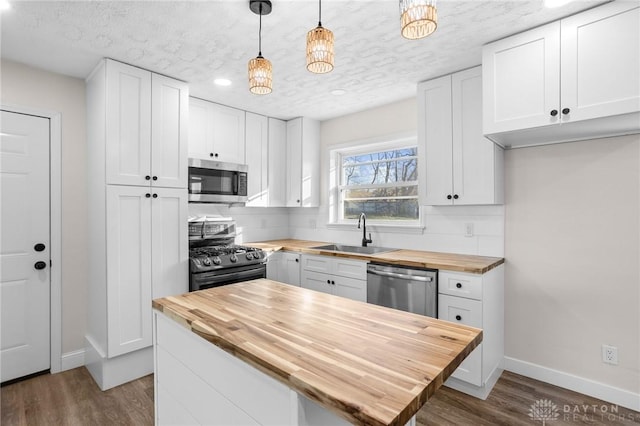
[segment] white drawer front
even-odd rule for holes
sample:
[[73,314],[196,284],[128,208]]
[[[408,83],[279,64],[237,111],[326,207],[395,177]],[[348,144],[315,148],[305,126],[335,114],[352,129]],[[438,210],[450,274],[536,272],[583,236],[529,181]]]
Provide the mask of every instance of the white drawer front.
[[440,271],[438,276],[439,280],[438,283],[439,293],[468,298],[478,300],[482,300],[482,275],[459,273]]
[[302,254],[302,269],[304,270],[320,272],[330,274],[332,271],[332,267],[331,262],[332,258],[327,256],[322,256],[308,255]]
[[360,280],[367,280],[367,262],[363,261],[340,259],[342,258],[335,258],[333,261],[333,274],[344,277],[352,278]]
[[438,298],[438,318],[444,320],[479,328],[482,328],[482,302],[474,300],[440,294]]

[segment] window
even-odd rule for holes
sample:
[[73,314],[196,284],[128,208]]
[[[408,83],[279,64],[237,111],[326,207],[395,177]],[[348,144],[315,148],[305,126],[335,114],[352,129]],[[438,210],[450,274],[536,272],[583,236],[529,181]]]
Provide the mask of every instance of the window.
[[338,220],[341,221],[358,218],[363,211],[370,220],[396,224],[412,224],[419,221],[417,150],[414,140],[409,146],[405,140],[405,145],[395,146],[388,143],[382,147],[356,150],[352,149],[337,151],[336,165],[338,188]]

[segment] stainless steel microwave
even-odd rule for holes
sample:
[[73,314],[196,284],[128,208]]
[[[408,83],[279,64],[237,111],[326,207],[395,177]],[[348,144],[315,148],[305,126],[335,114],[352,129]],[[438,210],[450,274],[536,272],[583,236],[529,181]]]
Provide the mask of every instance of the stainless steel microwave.
[[188,184],[189,202],[196,203],[219,203],[230,204],[245,203],[247,200],[247,176],[248,166],[239,164],[197,159],[189,159],[188,170]]

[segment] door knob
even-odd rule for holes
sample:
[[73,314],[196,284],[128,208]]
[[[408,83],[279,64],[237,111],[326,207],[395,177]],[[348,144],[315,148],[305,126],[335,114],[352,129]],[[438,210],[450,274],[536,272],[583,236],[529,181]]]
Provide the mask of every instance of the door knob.
[[46,268],[46,263],[43,261],[39,261],[34,264],[34,268],[37,270],[41,270]]
[[45,245],[41,243],[37,243],[34,247],[34,249],[36,252],[40,252],[44,251],[46,247]]

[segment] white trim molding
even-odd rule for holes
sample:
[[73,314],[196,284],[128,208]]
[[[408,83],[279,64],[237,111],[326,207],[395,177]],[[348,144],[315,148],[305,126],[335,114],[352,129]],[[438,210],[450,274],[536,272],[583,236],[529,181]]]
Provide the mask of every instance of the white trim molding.
[[0,108],[7,111],[47,118],[50,120],[50,245],[51,266],[50,275],[51,282],[50,287],[50,372],[55,373],[63,371],[62,352],[62,233],[62,211],[61,156],[61,113],[54,111],[3,103]]
[[75,351],[69,352],[62,355],[61,360],[61,371],[64,371],[80,367],[85,365],[85,349],[81,349]]
[[509,357],[504,357],[504,369],[508,371],[583,394],[636,411],[640,411],[640,394],[629,391],[553,369],[539,365]]

